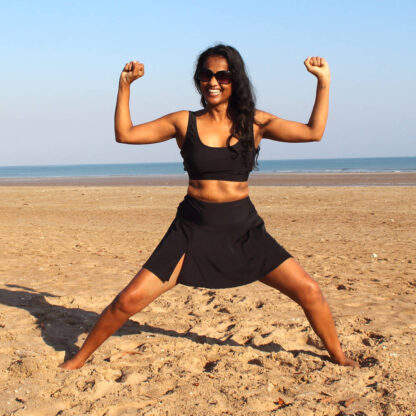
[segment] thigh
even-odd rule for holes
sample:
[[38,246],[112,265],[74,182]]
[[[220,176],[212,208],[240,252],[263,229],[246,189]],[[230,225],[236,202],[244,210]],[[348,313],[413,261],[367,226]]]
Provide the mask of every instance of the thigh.
[[184,261],[185,253],[175,267],[168,281],[164,282],[160,278],[150,271],[143,267],[123,290],[120,294],[127,294],[132,297],[146,298],[150,301],[155,299],[162,294],[175,286]]
[[317,283],[293,258],[289,258],[269,273],[263,278],[260,281],[280,291],[295,301],[299,303],[301,295],[311,290],[317,288]]

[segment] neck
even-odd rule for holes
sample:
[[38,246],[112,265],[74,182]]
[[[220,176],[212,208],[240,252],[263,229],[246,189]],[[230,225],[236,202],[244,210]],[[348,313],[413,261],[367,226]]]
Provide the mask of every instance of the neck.
[[206,109],[207,113],[211,116],[210,117],[219,122],[229,118],[228,115],[228,102],[220,104],[213,106],[208,105]]

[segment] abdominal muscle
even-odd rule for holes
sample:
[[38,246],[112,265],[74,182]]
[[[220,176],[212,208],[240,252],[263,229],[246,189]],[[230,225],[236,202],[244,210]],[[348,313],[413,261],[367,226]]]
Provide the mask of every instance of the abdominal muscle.
[[248,187],[248,182],[240,182],[216,180],[189,180],[188,190],[187,193],[194,198],[209,202],[229,202],[246,198],[249,194]]

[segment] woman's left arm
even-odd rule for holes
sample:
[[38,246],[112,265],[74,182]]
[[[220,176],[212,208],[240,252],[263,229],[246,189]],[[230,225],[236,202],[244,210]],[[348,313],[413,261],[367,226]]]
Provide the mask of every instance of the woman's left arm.
[[309,57],[303,62],[309,72],[316,76],[317,80],[317,87],[315,103],[308,123],[306,124],[282,119],[271,114],[260,111],[256,111],[256,119],[264,126],[260,128],[262,137],[278,141],[289,142],[303,142],[320,141],[323,135],[327,121],[329,98],[330,74],[329,66],[324,58],[318,57]]

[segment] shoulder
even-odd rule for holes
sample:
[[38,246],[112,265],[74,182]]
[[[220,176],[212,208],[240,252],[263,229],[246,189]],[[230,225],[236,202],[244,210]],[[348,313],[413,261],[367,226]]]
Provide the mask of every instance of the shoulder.
[[188,120],[190,111],[185,110],[181,110],[176,112],[170,113],[163,117],[167,119],[177,126],[182,124]]
[[256,109],[255,112],[255,123],[259,125],[264,127],[266,126],[272,121],[279,118],[277,116],[267,112],[260,110]]
[[254,130],[255,141],[258,146],[263,138],[268,137],[271,129],[277,124],[279,123],[280,118],[273,114],[260,110],[256,109],[255,112],[254,126],[253,130]]
[[189,111],[184,110],[180,110],[180,111],[173,112],[165,115],[166,116],[161,117],[161,119],[170,125],[175,129],[176,133],[176,134],[183,135],[186,130],[188,122],[189,115]]
[[171,113],[164,116],[174,127],[176,132],[175,135],[178,141],[180,148],[185,138],[188,127],[188,124],[191,111],[185,110],[181,110],[176,112]]

